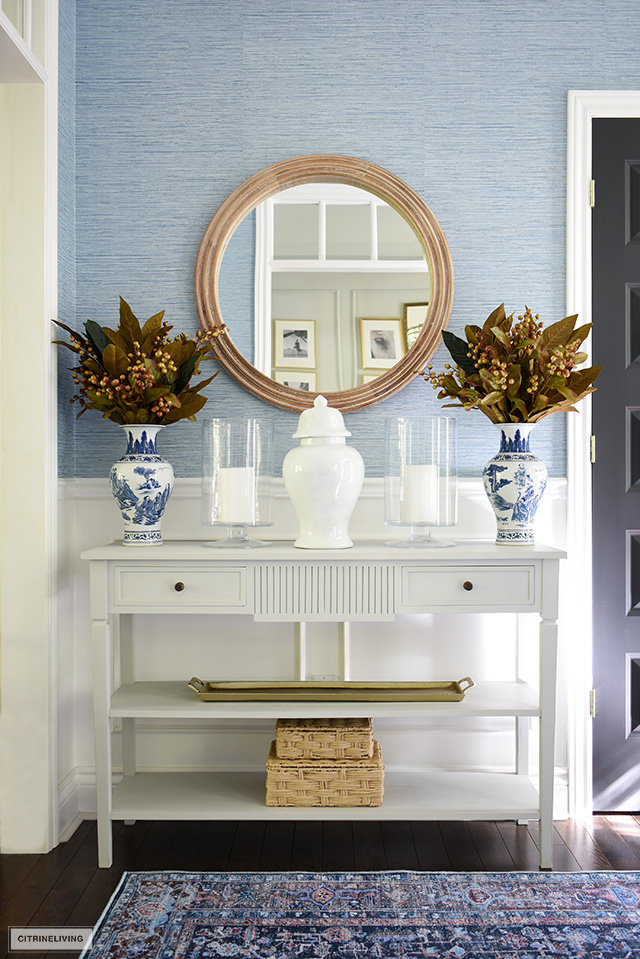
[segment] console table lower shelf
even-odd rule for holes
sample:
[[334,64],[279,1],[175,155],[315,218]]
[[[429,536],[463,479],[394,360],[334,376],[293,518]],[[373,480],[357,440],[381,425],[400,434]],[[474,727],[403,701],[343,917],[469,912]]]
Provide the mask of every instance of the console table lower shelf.
[[293,820],[352,820],[356,819],[391,820],[539,820],[539,793],[528,776],[511,773],[456,772],[433,769],[416,772],[386,770],[383,803],[375,807],[266,807],[265,802],[265,773],[261,771],[145,773],[124,776],[113,792],[111,819],[116,820]]

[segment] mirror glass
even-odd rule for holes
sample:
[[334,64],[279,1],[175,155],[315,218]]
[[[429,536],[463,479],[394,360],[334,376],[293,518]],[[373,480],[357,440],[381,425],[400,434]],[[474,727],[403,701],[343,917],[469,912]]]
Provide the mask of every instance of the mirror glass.
[[412,379],[438,345],[439,335],[448,318],[453,291],[452,274],[446,241],[430,211],[404,183],[381,169],[346,157],[295,158],[261,172],[237,189],[215,215],[202,241],[196,268],[196,301],[204,328],[226,323],[229,333],[216,341],[221,362],[244,386],[270,402],[293,410],[311,405],[314,393],[321,392],[342,411],[364,407],[394,393]]
[[286,190],[264,201],[241,222],[227,245],[220,270],[219,293],[222,316],[233,317],[229,334],[246,359],[262,373],[283,385],[309,392],[327,393],[358,387],[383,374],[405,355],[416,339],[426,318],[429,299],[429,268],[417,236],[403,217],[387,204],[364,190],[340,184],[314,183]]

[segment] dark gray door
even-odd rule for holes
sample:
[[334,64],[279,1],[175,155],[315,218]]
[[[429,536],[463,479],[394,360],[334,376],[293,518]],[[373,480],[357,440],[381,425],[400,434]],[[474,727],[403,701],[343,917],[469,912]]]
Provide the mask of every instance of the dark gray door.
[[593,730],[593,767],[594,811],[640,811],[640,120],[598,119],[593,121],[593,175],[595,182],[595,208],[593,212],[593,364],[603,366],[593,397],[593,430],[596,440],[596,459],[593,469],[593,552],[594,682],[596,709]]

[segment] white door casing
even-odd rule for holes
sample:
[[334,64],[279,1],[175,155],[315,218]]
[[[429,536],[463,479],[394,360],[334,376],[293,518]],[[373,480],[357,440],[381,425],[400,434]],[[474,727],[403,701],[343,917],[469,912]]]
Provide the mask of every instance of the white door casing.
[[55,597],[57,484],[55,351],[50,320],[57,313],[57,118],[58,0],[49,0],[37,8],[44,20],[33,25],[44,46],[44,66],[32,67],[37,61],[21,39],[6,28],[4,37],[12,42],[17,65],[23,59],[31,67],[26,71],[8,72],[6,59],[2,64],[2,173],[4,181],[2,215],[2,294],[0,302],[0,545],[0,638],[2,657],[0,713],[0,753],[4,770],[0,780],[0,845],[3,852],[44,853],[57,844],[56,675]]
[[[591,434],[591,403],[588,397],[581,405],[581,413],[568,415],[568,548],[567,575],[564,587],[564,608],[570,627],[566,631],[571,647],[568,651],[570,684],[568,691],[570,815],[578,819],[592,812],[592,781],[590,691],[592,686],[592,636],[591,605],[592,551],[590,438]],[[590,184],[592,165],[592,120],[597,117],[640,118],[640,91],[581,91],[568,92],[567,195],[567,314],[579,313],[581,323],[592,322],[592,279]]]

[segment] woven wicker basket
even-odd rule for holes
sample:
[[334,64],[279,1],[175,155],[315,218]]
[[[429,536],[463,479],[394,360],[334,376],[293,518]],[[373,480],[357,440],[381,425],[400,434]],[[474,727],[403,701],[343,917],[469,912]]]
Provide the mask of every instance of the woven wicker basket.
[[266,806],[337,806],[344,807],[381,805],[383,796],[384,770],[380,745],[374,740],[373,757],[366,759],[284,760],[277,757],[274,740],[267,760]]
[[373,724],[371,718],[324,718],[322,719],[278,719],[276,725],[276,754],[279,759],[370,759],[373,755]]

